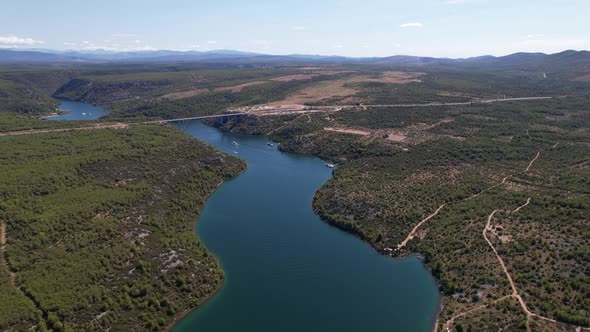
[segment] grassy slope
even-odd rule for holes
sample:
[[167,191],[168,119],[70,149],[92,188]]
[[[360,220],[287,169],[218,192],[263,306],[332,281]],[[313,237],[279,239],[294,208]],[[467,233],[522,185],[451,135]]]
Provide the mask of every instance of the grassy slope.
[[103,330],[110,327],[112,331],[164,329],[178,313],[195,306],[216,288],[223,276],[216,261],[200,244],[194,234],[193,225],[206,198],[222,180],[238,173],[244,169],[244,163],[172,129],[159,126],[140,126],[122,130],[100,130],[4,137],[0,138],[3,151],[0,157],[1,186],[3,198],[0,204],[0,220],[8,225],[7,256],[10,268],[16,275],[15,286],[7,276],[7,267],[3,264],[0,270],[2,294],[0,298],[0,328],[23,329],[33,324],[58,330]]

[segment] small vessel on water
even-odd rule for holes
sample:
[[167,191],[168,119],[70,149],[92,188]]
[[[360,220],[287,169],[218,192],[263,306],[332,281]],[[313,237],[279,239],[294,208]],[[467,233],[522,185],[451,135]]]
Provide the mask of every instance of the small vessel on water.
[[270,142],[268,142],[267,145],[271,147],[274,147],[274,144]]
[[336,165],[335,164],[327,163],[326,162],[325,166],[330,168],[334,168]]
[[232,144],[236,146],[239,146],[239,143],[235,141],[233,141]]

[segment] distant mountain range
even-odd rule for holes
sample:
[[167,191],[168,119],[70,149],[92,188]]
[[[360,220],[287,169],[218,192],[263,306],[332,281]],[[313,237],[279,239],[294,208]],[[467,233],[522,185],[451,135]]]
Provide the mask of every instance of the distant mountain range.
[[111,62],[189,62],[222,63],[265,64],[290,63],[328,63],[351,64],[355,63],[410,67],[433,66],[473,67],[488,66],[497,67],[505,69],[516,68],[532,68],[550,66],[559,66],[571,64],[582,65],[590,64],[590,52],[570,50],[554,54],[534,53],[517,53],[501,57],[489,56],[483,56],[460,59],[426,57],[398,55],[389,57],[356,58],[350,57],[295,54],[287,55],[275,55],[229,50],[220,50],[203,52],[197,51],[172,51],[168,50],[125,52],[115,52],[102,50],[86,51],[60,51],[43,49],[27,50],[0,49],[0,63],[25,63],[86,62],[90,63]]

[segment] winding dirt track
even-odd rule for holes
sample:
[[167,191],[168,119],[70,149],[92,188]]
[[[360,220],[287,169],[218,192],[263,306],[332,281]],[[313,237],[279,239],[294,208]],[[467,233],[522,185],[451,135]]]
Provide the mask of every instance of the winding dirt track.
[[529,197],[526,202],[526,203],[520,206],[511,212],[514,213],[515,213],[519,211],[523,208],[530,204],[531,200],[531,197]]
[[503,297],[496,300],[489,304],[483,304],[476,307],[463,312],[454,316],[446,322],[443,328],[443,330],[450,331],[451,326],[454,322],[456,319],[482,309],[488,308],[490,304],[494,304],[504,300],[511,297],[511,295],[507,295]]
[[0,226],[0,254],[4,254],[3,253],[5,249],[6,241],[6,225],[3,223],[1,223]]
[[540,156],[540,152],[537,152],[537,154],[533,160],[531,160],[531,161],[527,167],[525,171],[526,172],[528,172],[535,162],[539,157]]
[[[500,209],[495,209],[489,216],[488,214],[487,222],[482,232],[484,238],[496,256],[508,280],[512,290],[512,294],[503,297],[491,303],[491,305],[509,297],[516,298],[527,317],[527,332],[531,332],[530,321],[534,317],[556,324],[560,322],[550,318],[539,315],[530,311],[519,292],[510,273],[507,268],[504,261],[497,251],[493,244],[487,236],[487,231],[492,231],[491,226],[491,222],[495,214],[500,211]],[[443,331],[451,331],[454,320],[461,317],[489,306],[489,304],[476,307],[458,314],[454,316],[445,323],[443,327]],[[540,152],[537,152],[536,156],[532,159],[525,170],[514,174],[514,175],[528,172],[540,156]],[[514,210],[507,212],[515,213],[530,204],[531,198],[529,197],[525,203]],[[590,329],[565,323],[562,323],[574,327],[576,331],[590,331]],[[503,185],[510,176],[506,176],[501,183]]]
[[[8,260],[8,259],[5,253],[6,247],[6,224],[2,223],[0,223],[0,261],[7,267],[9,267]],[[9,269],[9,273],[11,281],[14,283],[15,281],[15,273]]]
[[[522,171],[509,175],[503,178],[502,181],[466,198],[459,200],[447,203],[448,205],[472,199],[492,189],[505,184],[508,179],[513,176],[524,173],[530,170],[533,165],[540,155],[540,152],[537,152],[536,156],[530,161],[526,169]],[[405,240],[398,245],[397,250],[402,249],[409,241],[415,237],[415,234],[419,227],[432,218],[438,214],[442,208],[444,208],[445,204],[442,204],[435,212],[424,219],[417,224],[408,235]],[[531,202],[529,200],[523,207],[527,205]],[[514,212],[517,212],[521,208],[517,208]]]
[[434,213],[428,216],[418,223],[412,230],[405,240],[404,240],[398,245],[397,250],[399,250],[404,247],[407,243],[415,237],[415,234],[419,227],[426,222],[434,217],[444,208],[445,204],[442,204]]

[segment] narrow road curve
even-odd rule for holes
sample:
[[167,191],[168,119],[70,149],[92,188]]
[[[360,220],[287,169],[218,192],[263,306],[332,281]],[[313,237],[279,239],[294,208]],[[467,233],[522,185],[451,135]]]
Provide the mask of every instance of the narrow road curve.
[[0,223],[0,258],[7,268],[9,272],[10,278],[13,283],[15,282],[15,274],[10,268],[8,261],[8,257],[7,257],[5,252],[6,248],[6,224],[4,223]]
[[529,197],[526,202],[526,203],[520,206],[511,212],[514,213],[515,213],[519,211],[523,208],[530,204],[531,200],[531,197]]
[[418,223],[412,230],[405,240],[404,240],[398,245],[397,250],[399,250],[404,247],[411,240],[415,237],[415,234],[419,227],[426,222],[434,217],[444,208],[445,204],[443,204],[439,206],[439,207],[434,213],[428,216]]
[[500,211],[498,208],[489,215],[487,219],[487,223],[482,233],[485,240],[491,248],[496,256],[507,278],[512,289],[512,297],[517,299],[527,316],[527,332],[531,332],[530,324],[530,320],[533,315],[537,316],[528,310],[528,309],[517,289],[512,277],[508,271],[504,262],[502,258],[497,251],[487,236],[487,231],[491,231],[491,221],[496,213]]
[[525,171],[526,172],[528,172],[533,165],[539,157],[540,156],[540,152],[537,152],[537,154],[533,160],[531,160],[531,161],[527,167]]
[[484,304],[468,310],[458,314],[452,317],[447,321],[443,327],[443,331],[451,331],[451,327],[455,320],[460,317],[465,316],[471,313],[488,307],[492,304],[495,304],[508,298],[512,298],[512,295],[507,295],[505,296],[500,298],[488,304]]
[[[540,156],[540,152],[537,152],[537,154],[529,163],[526,169],[522,171],[506,176],[498,183],[489,187],[484,189],[481,191],[466,198],[454,201],[447,203],[449,205],[472,199],[492,189],[505,184],[508,179],[513,176],[524,173],[530,170],[534,163]],[[404,247],[409,241],[413,239],[418,228],[433,217],[436,216],[445,205],[446,204],[442,204],[433,214],[427,217],[418,223],[412,230],[406,238],[406,239],[399,244],[396,250],[397,252]],[[520,208],[519,208],[513,212],[517,212]],[[528,203],[523,206],[524,208]]]
[[[501,266],[509,281],[511,287],[513,291],[512,296],[518,296],[518,292],[512,278],[507,269],[503,260],[487,236],[487,231],[491,231],[491,221],[496,213],[500,211],[499,209],[495,209],[488,217],[487,220],[487,224],[483,230],[482,234],[484,238],[491,248],[499,261]],[[524,309],[527,306],[523,306]],[[527,311],[529,310],[524,310]]]
[[[550,322],[554,323],[558,323],[557,320],[542,316],[530,311],[527,306],[519,292],[514,282],[512,277],[507,268],[502,258],[499,254],[494,246],[487,236],[487,231],[491,231],[491,221],[496,213],[500,211],[498,208],[489,215],[487,219],[487,223],[482,233],[484,238],[493,251],[497,258],[505,274],[508,279],[513,292],[510,296],[518,300],[520,305],[527,316],[527,332],[531,332],[530,323],[531,318],[534,317]],[[579,330],[588,330],[588,329],[573,325],[574,324],[564,323],[573,327]],[[530,197],[527,201],[526,206],[530,201]]]
[[6,233],[5,235],[6,230],[6,226],[4,223],[0,223],[0,254],[3,254],[5,250],[6,240]]

